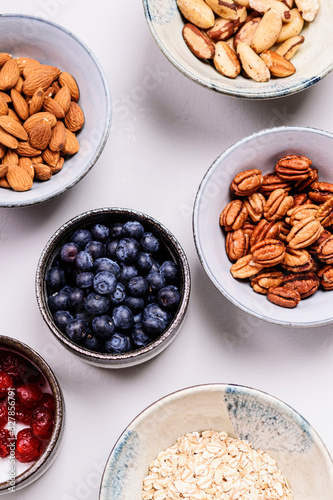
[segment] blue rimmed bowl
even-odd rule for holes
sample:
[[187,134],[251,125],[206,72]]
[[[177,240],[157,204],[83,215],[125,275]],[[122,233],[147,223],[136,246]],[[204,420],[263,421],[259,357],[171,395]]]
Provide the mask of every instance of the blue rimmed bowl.
[[0,41],[1,51],[10,53],[14,57],[28,57],[36,59],[42,63],[56,66],[63,71],[67,71],[74,76],[78,84],[80,92],[80,98],[79,103],[85,115],[85,123],[83,128],[78,134],[80,149],[76,155],[67,158],[61,171],[49,180],[42,182],[35,182],[31,190],[23,192],[17,192],[10,189],[0,188],[0,207],[23,207],[37,204],[52,199],[68,190],[76,184],[87,174],[97,161],[103,150],[109,135],[111,124],[111,95],[105,74],[98,61],[89,48],[72,33],[63,27],[52,22],[35,17],[18,14],[1,14],[0,19]]
[[234,79],[230,79],[217,72],[213,65],[202,61],[195,57],[186,46],[182,36],[182,29],[184,25],[184,21],[177,7],[176,0],[143,0],[145,15],[151,33],[158,47],[170,62],[184,75],[193,81],[209,89],[231,96],[250,99],[267,99],[287,96],[306,89],[319,81],[333,70],[333,52],[328,48],[333,46],[333,32],[327,20],[333,17],[333,4],[329,2],[321,2],[320,10],[315,20],[304,27],[302,34],[305,38],[305,42],[294,57],[292,61],[296,68],[296,74],[286,78],[274,78],[264,83],[255,82],[240,75]]
[[99,500],[141,500],[143,479],[147,474],[149,465],[161,451],[175,443],[178,438],[187,433],[195,431],[214,430],[227,432],[231,437],[248,440],[255,449],[263,449],[277,461],[279,467],[291,486],[294,500],[311,500],[318,498],[333,499],[333,466],[331,458],[319,436],[307,421],[289,406],[272,396],[258,390],[242,386],[219,384],[211,384],[187,388],[171,394],[155,402],[134,419],[119,438],[110,455],[105,468],[101,484]]

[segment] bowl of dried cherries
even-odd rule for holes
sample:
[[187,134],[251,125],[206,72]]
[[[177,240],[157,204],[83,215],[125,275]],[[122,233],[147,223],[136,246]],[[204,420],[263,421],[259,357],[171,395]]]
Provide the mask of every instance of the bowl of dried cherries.
[[317,326],[331,323],[333,319],[330,303],[332,299],[330,291],[333,287],[333,181],[330,158],[333,152],[333,136],[329,133],[315,129],[298,127],[279,127],[254,134],[242,140],[224,152],[209,169],[202,181],[197,194],[193,215],[194,235],[198,255],[207,274],[219,290],[235,305],[258,318],[277,324],[289,326]]
[[15,492],[37,480],[51,465],[56,457],[58,452],[64,425],[64,402],[61,389],[55,376],[51,369],[41,356],[28,346],[18,340],[4,336],[0,336],[0,494]]

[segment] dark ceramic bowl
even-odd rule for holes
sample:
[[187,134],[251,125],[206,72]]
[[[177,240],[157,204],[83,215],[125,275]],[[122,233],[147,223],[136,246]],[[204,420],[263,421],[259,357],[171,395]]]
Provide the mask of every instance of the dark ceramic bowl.
[[[147,361],[162,352],[175,338],[183,321],[187,309],[190,292],[190,271],[186,256],[181,246],[171,232],[160,223],[148,215],[130,209],[118,208],[100,208],[83,213],[73,218],[64,224],[55,232],[46,245],[42,253],[38,264],[36,276],[36,293],[38,305],[43,318],[51,331],[64,347],[90,364],[101,367],[110,368],[119,368],[132,366]],[[177,264],[180,271],[180,286],[181,300],[171,322],[165,331],[149,344],[144,347],[125,353],[118,354],[100,353],[91,351],[72,342],[55,324],[48,306],[45,276],[61,246],[67,241],[69,236],[77,229],[87,227],[94,223],[111,224],[117,222],[124,222],[128,220],[133,220],[141,222],[147,231],[151,231],[158,236],[170,254],[170,258]]]
[[[65,410],[64,401],[61,389],[57,380],[50,366],[45,362],[41,356],[30,347],[16,339],[0,335],[0,351],[7,351],[19,355],[32,363],[42,375],[45,381],[54,397],[56,406],[53,431],[50,439],[44,451],[38,460],[29,465],[26,469],[23,464],[16,463],[17,470],[17,474],[15,478],[8,476],[8,480],[0,482],[0,495],[19,490],[29,485],[40,477],[51,466],[57,455],[61,441],[64,425]],[[19,469],[24,470],[21,473]]]

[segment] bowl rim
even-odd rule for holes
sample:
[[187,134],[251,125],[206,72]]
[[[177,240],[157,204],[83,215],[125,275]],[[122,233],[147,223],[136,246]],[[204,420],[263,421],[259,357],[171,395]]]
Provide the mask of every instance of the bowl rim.
[[110,133],[112,120],[112,100],[111,93],[107,78],[101,65],[96,57],[86,44],[75,34],[61,25],[37,16],[18,14],[5,13],[0,15],[0,26],[2,18],[14,19],[21,18],[48,25],[63,32],[75,41],[90,56],[96,67],[100,76],[103,86],[106,100],[105,104],[106,112],[106,120],[103,134],[99,143],[95,149],[95,153],[84,169],[72,182],[57,189],[58,190],[51,195],[45,194],[34,200],[23,201],[19,200],[14,202],[3,202],[0,197],[0,208],[20,208],[29,206],[33,206],[52,200],[67,191],[79,182],[90,171],[97,161],[102,153],[107,142]]
[[228,96],[252,100],[265,100],[285,97],[302,91],[310,87],[321,80],[333,70],[333,61],[329,66],[322,70],[319,74],[299,83],[292,84],[288,87],[275,87],[270,89],[265,88],[261,94],[254,92],[250,89],[246,90],[240,90],[235,87],[231,87],[224,85],[222,80],[219,84],[207,82],[204,78],[202,78],[196,75],[189,69],[185,69],[183,65],[179,63],[177,59],[173,56],[161,41],[155,28],[150,11],[150,5],[151,0],[142,0],[144,8],[145,16],[149,29],[154,40],[159,49],[174,67],[189,79],[202,86],[211,90]]
[[[52,369],[39,353],[31,347],[23,342],[15,338],[6,336],[0,334],[0,353],[2,349],[12,351],[26,358],[36,365],[38,369],[46,379],[50,387],[56,401],[56,407],[54,427],[51,437],[45,449],[39,459],[34,462],[23,472],[15,477],[15,491],[27,486],[39,478],[52,465],[53,461],[56,457],[64,430],[65,418],[65,403],[61,387]],[[9,492],[10,485],[10,481],[0,482],[0,493]]]
[[[37,301],[42,317],[53,334],[60,342],[64,346],[72,352],[87,361],[101,362],[98,366],[107,368],[128,367],[132,361],[143,362],[149,360],[160,352],[159,349],[155,355],[155,350],[161,346],[167,347],[171,341],[175,338],[177,332],[184,319],[188,307],[191,285],[190,267],[185,253],[179,242],[170,230],[154,218],[142,212],[133,209],[116,207],[104,207],[86,211],[73,217],[59,227],[47,242],[41,254],[37,267],[35,282],[35,289]],[[145,346],[126,353],[100,353],[86,349],[76,344],[66,337],[55,325],[49,316],[44,299],[44,273],[47,266],[47,262],[50,258],[50,253],[59,244],[62,234],[67,231],[81,221],[85,222],[87,217],[92,218],[95,216],[108,215],[112,216],[112,214],[131,217],[142,220],[142,224],[146,221],[152,226],[157,227],[159,231],[165,235],[171,243],[181,262],[184,282],[183,285],[183,292],[180,304],[176,313],[166,330],[149,344]]]
[[205,187],[211,176],[219,166],[222,161],[231,153],[240,147],[253,140],[262,136],[282,132],[304,132],[322,135],[333,140],[333,133],[328,132],[317,128],[298,126],[282,126],[278,127],[264,129],[251,134],[241,139],[234,143],[222,152],[213,162],[206,172],[199,185],[195,198],[192,215],[192,224],[193,236],[197,254],[201,264],[207,275],[215,286],[229,301],[240,309],[253,316],[272,324],[276,324],[282,326],[302,328],[300,327],[316,327],[330,324],[333,322],[333,318],[324,320],[314,321],[303,323],[273,319],[267,317],[260,313],[255,312],[245,306],[235,297],[228,293],[219,283],[205,258],[203,250],[201,245],[198,227],[198,220],[201,200]]
[[181,399],[183,395],[191,394],[195,395],[198,392],[213,392],[219,390],[225,392],[227,388],[236,389],[258,396],[264,400],[268,400],[280,407],[291,416],[294,420],[297,419],[305,424],[311,431],[322,451],[326,456],[326,460],[330,463],[332,480],[333,482],[333,460],[327,448],[322,439],[310,423],[296,410],[291,406],[280,399],[262,390],[241,384],[212,382],[213,383],[200,384],[186,387],[172,392],[159,398],[145,408],[135,416],[125,428],[118,438],[112,448],[105,465],[102,476],[99,493],[99,500],[108,500],[108,496],[103,493],[107,491],[108,474],[110,476],[118,447],[121,451],[123,440],[132,427],[134,427],[143,419],[148,415],[153,412],[156,407],[160,407],[176,399]]

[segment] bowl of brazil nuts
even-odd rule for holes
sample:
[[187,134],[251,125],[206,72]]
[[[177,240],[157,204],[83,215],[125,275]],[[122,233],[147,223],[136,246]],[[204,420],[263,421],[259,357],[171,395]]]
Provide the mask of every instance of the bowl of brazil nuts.
[[197,193],[193,215],[194,237],[198,255],[206,273],[221,293],[239,308],[256,317],[280,325],[303,327],[318,326],[332,323],[333,317],[331,307],[333,283],[333,237],[332,233],[333,211],[333,179],[331,169],[331,156],[333,152],[333,134],[316,129],[299,127],[281,127],[262,131],[243,139],[222,153],[208,170],[201,183]]
[[222,2],[215,0],[143,0],[146,19],[152,35],[157,45],[172,64],[186,76],[195,82],[212,90],[232,96],[253,99],[266,99],[286,96],[303,90],[313,85],[329,73],[333,67],[333,55],[325,48],[333,45],[333,34],[326,20],[333,16],[333,5],[329,2],[298,0],[227,0]]
[[99,500],[119,499],[144,500],[154,500],[170,498],[241,499],[273,498],[277,500],[312,500],[316,498],[332,498],[333,484],[333,470],[331,457],[316,432],[304,418],[289,406],[272,396],[257,390],[243,386],[222,384],[210,384],[187,388],[168,395],[154,403],[137,416],[128,426],[115,445],[106,464],[102,480]]
[[0,19],[0,42],[1,46],[0,61],[0,207],[23,207],[47,201],[70,189],[86,175],[98,159],[106,143],[109,134],[111,121],[111,99],[107,81],[101,67],[89,48],[72,33],[60,26],[42,19],[25,15],[3,14]]

